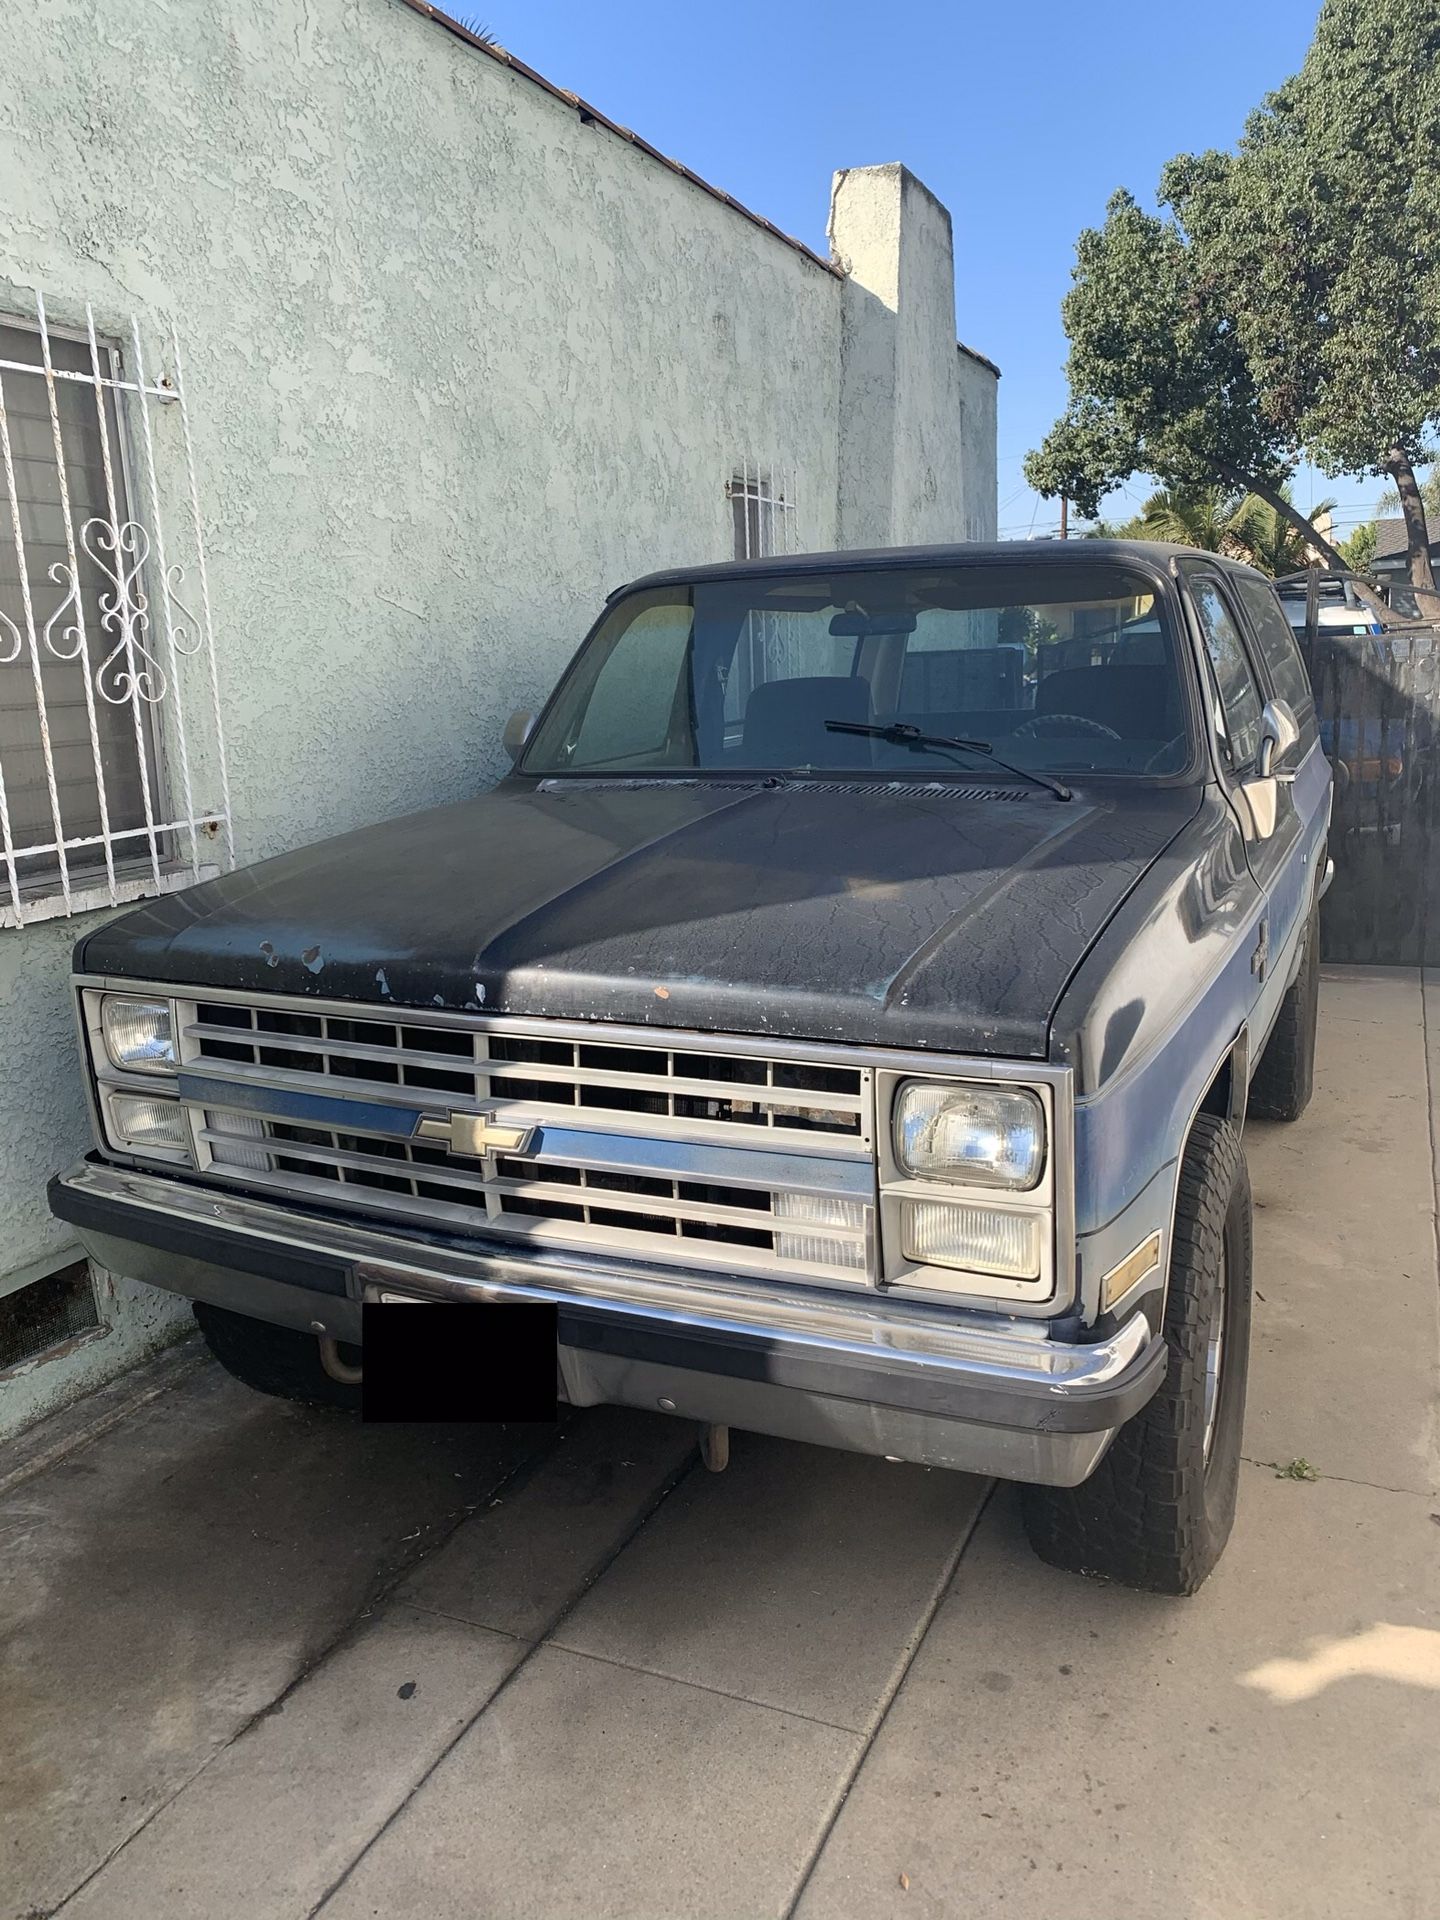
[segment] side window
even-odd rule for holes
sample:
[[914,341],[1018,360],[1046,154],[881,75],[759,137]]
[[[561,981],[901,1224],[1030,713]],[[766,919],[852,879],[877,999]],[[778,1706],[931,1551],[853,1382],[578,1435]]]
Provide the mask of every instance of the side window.
[[1291,628],[1273,590],[1260,580],[1237,577],[1234,583],[1271,678],[1276,695],[1290,705],[1300,726],[1302,751],[1307,750],[1318,737],[1313,696],[1308,676]]
[[1257,755],[1262,700],[1238,626],[1231,615],[1217,582],[1203,575],[1190,577],[1189,588],[1213,671],[1219,706],[1215,721],[1231,767],[1237,771],[1249,768]]

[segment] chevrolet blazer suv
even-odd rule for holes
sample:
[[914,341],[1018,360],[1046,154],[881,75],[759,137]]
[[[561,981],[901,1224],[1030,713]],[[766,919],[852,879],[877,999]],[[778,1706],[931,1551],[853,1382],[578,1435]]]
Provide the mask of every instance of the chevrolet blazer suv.
[[1194,1591],[1224,1548],[1236,1501],[1251,1308],[1251,1204],[1241,1137],[1247,1113],[1294,1119],[1310,1097],[1331,784],[1301,655],[1270,582],[1215,556],[1146,543],[1085,541],[817,554],[655,573],[613,594],[537,719],[517,713],[505,731],[514,769],[491,791],[279,856],[112,919],[79,942],[75,986],[95,1123],[95,1151],[52,1184],[52,1205],[100,1265],[187,1295],[221,1363],[260,1390],[355,1404],[362,1390],[362,1303],[379,1299],[552,1303],[563,1400],[659,1408],[698,1424],[708,1464],[721,1465],[730,1425],[1021,1482],[1030,1538],[1047,1561],[1164,1592]]

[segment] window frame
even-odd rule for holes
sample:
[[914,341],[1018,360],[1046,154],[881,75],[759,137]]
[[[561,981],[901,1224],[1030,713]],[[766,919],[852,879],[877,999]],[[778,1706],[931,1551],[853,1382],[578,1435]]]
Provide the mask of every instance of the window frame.
[[745,459],[733,465],[725,484],[725,497],[730,510],[731,548],[730,559],[740,563],[765,561],[799,550],[797,478],[795,468],[784,469]]
[[1243,655],[1260,702],[1254,753],[1245,762],[1234,761],[1230,744],[1228,714],[1223,732],[1216,725],[1214,712],[1207,700],[1206,726],[1215,751],[1216,759],[1225,776],[1239,785],[1254,774],[1258,765],[1260,731],[1259,721],[1271,696],[1269,679],[1256,657],[1256,644],[1234,594],[1229,589],[1222,566],[1210,561],[1182,561],[1180,571],[1188,619],[1193,621],[1199,649],[1202,675],[1222,714],[1227,710],[1194,591],[1195,582],[1203,580],[1213,583],[1235,627]]
[[[1231,599],[1241,615],[1242,629],[1249,639],[1252,662],[1257,659],[1264,677],[1262,685],[1268,699],[1282,700],[1290,707],[1300,731],[1299,741],[1291,756],[1297,763],[1319,740],[1318,713],[1313,688],[1302,652],[1273,584],[1261,574],[1234,574]],[[1278,686],[1256,622],[1252,621],[1242,588],[1248,587],[1269,596],[1277,619],[1284,630],[1289,647],[1301,669],[1306,684],[1306,700],[1299,708]]]
[[[105,429],[113,432],[113,471],[117,509],[123,524],[138,518],[137,462],[128,407],[120,405],[120,383],[128,379],[121,341],[97,329],[95,343],[103,380],[118,383],[106,389],[100,405],[110,407]],[[167,741],[157,713],[144,701],[138,702],[150,785],[150,803],[157,821],[170,818],[172,794]],[[98,838],[95,846],[66,850],[72,893],[86,894],[106,883],[105,845]],[[45,868],[17,878],[20,897],[27,909],[62,897],[58,854],[49,855]],[[39,323],[0,306],[0,352],[8,407],[12,381],[27,376],[16,372],[5,347],[5,334],[23,334],[38,343],[44,338]],[[111,863],[120,888],[152,868],[145,836],[134,835],[132,849],[112,841]],[[162,876],[184,865],[174,832],[157,831],[157,850]],[[47,320],[43,331],[51,340],[89,348],[88,332]],[[136,574],[136,586],[153,608],[155,556],[152,549]],[[0,503],[0,541],[13,556],[15,543],[7,504]],[[127,770],[138,782],[141,776],[132,727],[123,734],[130,757]],[[0,849],[0,904],[8,897],[8,880],[3,880],[4,856]],[[29,376],[44,384],[43,364],[29,370]],[[36,629],[44,625],[36,608]],[[94,660],[86,663],[93,675]]]
[[[551,687],[507,779],[539,783],[550,780],[623,778],[627,775],[536,764],[535,756],[543,735],[581,665],[615,612],[633,599],[664,591],[684,593],[693,607],[696,590],[744,581],[803,580],[840,571],[864,575],[914,567],[884,549],[854,555],[844,552],[800,556],[798,561],[781,556],[740,566],[723,563],[654,572],[612,589]],[[1211,778],[1216,760],[1206,675],[1211,671],[1177,563],[1158,561],[1139,551],[1095,555],[1145,584],[1172,639],[1184,745],[1183,763],[1169,771],[1142,775],[1097,771],[1085,774],[1086,781],[1163,789],[1189,787]],[[1010,569],[1021,563],[1011,551],[998,548],[972,555],[938,554],[927,566],[960,565],[977,575]],[[712,778],[749,779],[755,768],[653,769],[653,776],[692,780],[700,771]],[[845,778],[886,783],[897,778],[894,768],[849,770]],[[876,640],[865,641],[850,670],[870,677]],[[1059,563],[1025,556],[1042,580],[1044,570]],[[979,763],[967,773],[970,784],[988,777]],[[943,769],[916,770],[915,779],[942,777]],[[1197,643],[1205,659],[1195,659]]]
[[[0,929],[11,930],[160,896],[213,877],[235,863],[233,816],[200,494],[177,328],[70,302],[70,323],[52,318],[41,290],[25,312],[14,289],[0,300],[0,349],[17,499],[0,503],[0,537],[14,555],[14,599],[4,640],[27,691],[15,699],[15,741],[6,751],[16,804],[0,849]],[[52,665],[79,677],[76,684],[52,679]]]

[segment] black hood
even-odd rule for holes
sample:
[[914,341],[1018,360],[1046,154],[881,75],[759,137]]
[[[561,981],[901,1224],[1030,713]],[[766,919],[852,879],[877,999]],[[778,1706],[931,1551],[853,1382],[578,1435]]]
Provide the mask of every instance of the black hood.
[[487,796],[362,829],[155,901],[92,932],[76,955],[82,971],[170,983],[456,1010],[551,1016],[1042,1058],[1056,1001],[1085,952],[1139,877],[1196,809],[1198,790],[1081,791],[1068,805],[1040,791],[807,780],[771,788],[663,780],[631,783],[510,781]]

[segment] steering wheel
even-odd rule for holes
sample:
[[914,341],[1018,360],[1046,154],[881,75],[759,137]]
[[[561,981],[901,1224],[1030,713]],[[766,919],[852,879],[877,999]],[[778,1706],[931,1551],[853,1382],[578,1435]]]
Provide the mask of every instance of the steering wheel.
[[1122,737],[1116,730],[1085,716],[1058,712],[1035,715],[1014,729],[1013,737],[1040,738],[1071,736],[1078,733],[1119,741]]

